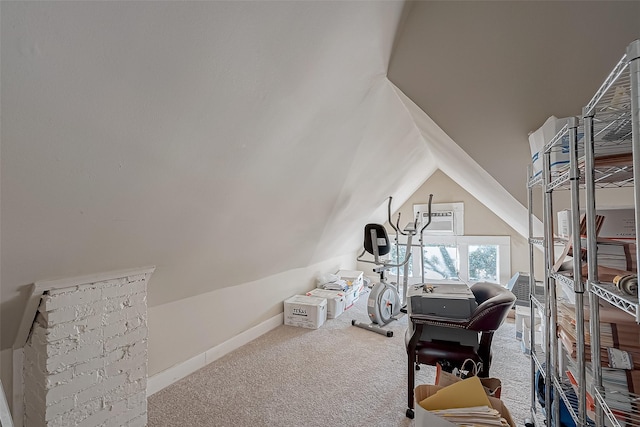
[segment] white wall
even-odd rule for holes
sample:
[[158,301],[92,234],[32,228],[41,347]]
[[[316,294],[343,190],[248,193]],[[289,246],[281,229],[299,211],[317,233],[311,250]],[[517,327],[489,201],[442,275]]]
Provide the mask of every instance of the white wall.
[[[399,211],[401,213],[402,225],[409,221],[413,216],[413,204],[427,204],[429,194],[433,194],[433,203],[444,203],[463,202],[465,219],[464,226],[465,235],[507,235],[511,237],[511,268],[512,274],[518,271],[530,271],[527,239],[522,236],[468,192],[441,171],[437,170],[401,207],[396,206],[391,216],[395,220]],[[369,264],[359,263],[358,268],[367,271],[368,275],[374,277]]]
[[[256,281],[222,289],[177,301],[148,308],[148,364],[149,387],[155,391],[225,354],[254,336],[246,331],[253,329],[260,333],[265,333],[264,325],[270,328],[282,323],[283,301],[292,295],[303,294],[315,287],[317,274],[356,268],[356,253],[341,256],[303,268],[285,272]],[[0,376],[9,400],[13,394],[12,349],[2,350],[2,364],[0,368]]]
[[252,282],[221,289],[197,296],[149,308],[148,313],[149,341],[149,375],[153,376],[173,366],[184,362],[230,340],[241,333],[266,321],[283,312],[283,301],[292,295],[303,294],[316,287],[315,278],[318,273],[334,273],[341,269],[355,269],[356,261],[356,253],[331,259],[305,268],[292,270]]
[[149,287],[149,306],[154,307],[305,267],[356,250],[359,222],[372,214],[388,192],[402,185],[412,192],[425,177],[430,158],[427,148],[386,77],[388,61],[403,7],[403,2],[0,2],[2,25],[2,245],[2,348],[11,347],[26,298],[25,287],[36,281],[149,265],[158,266]]

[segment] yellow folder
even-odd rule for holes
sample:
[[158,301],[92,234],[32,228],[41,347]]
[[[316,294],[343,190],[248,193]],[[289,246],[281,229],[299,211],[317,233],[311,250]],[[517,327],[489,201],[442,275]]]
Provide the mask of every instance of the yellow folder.
[[443,388],[439,390],[434,394],[419,402],[420,406],[427,410],[435,410],[484,406],[492,407],[490,402],[478,377],[473,376]]

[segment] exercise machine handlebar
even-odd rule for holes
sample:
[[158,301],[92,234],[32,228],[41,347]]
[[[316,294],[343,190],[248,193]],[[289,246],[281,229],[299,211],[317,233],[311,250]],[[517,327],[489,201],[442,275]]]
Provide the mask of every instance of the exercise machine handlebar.
[[419,240],[420,244],[421,268],[421,275],[422,283],[426,282],[425,281],[425,277],[424,254],[424,248],[423,233],[426,228],[430,225],[432,217],[431,211],[433,194],[430,193],[428,203],[428,219],[426,224],[421,228]]
[[430,225],[431,221],[431,216],[432,218],[431,211],[433,194],[431,194],[429,195],[428,206],[428,220],[426,224],[421,228],[420,232],[421,240],[422,238],[422,234],[426,228]]
[[[394,225],[392,220],[391,217],[391,208],[392,196],[389,196],[388,201],[388,210],[387,208],[388,216],[388,221],[389,223],[396,232],[397,233],[399,233],[399,225],[398,226]],[[398,222],[399,224],[400,215],[400,213],[399,212],[398,218]]]
[[419,212],[416,216],[413,223],[413,227],[409,229],[409,224],[404,230],[412,230],[409,232],[404,232],[400,227],[401,212],[399,212],[396,220],[396,224],[393,223],[391,216],[391,208],[392,196],[389,196],[388,201],[388,207],[387,211],[388,215],[388,221],[391,226],[397,234],[401,234],[406,236],[410,234],[415,234],[413,231],[417,229],[417,226],[419,218]]

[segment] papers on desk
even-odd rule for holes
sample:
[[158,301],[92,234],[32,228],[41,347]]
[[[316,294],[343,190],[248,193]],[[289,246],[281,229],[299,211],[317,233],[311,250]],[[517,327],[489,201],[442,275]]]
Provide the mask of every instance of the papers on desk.
[[429,283],[420,284],[411,286],[408,291],[408,296],[426,296],[438,298],[460,298],[467,299],[474,296],[469,287],[465,284],[438,284],[429,282]]

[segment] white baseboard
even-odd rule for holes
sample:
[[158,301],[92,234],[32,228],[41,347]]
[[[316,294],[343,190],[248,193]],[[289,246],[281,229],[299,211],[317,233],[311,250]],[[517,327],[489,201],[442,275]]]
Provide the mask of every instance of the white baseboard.
[[248,330],[243,332],[224,342],[185,361],[171,367],[148,378],[147,385],[147,396],[150,396],[214,361],[271,330],[283,324],[284,317],[283,312],[273,317]]

